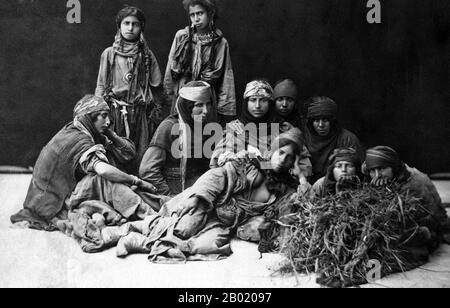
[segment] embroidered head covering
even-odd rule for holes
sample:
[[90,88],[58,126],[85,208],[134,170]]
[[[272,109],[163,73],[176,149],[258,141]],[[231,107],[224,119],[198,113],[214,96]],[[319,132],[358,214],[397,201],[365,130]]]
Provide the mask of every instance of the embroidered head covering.
[[101,133],[97,131],[93,120],[90,115],[95,113],[99,113],[105,111],[110,111],[109,107],[103,98],[92,95],[85,95],[81,100],[77,102],[74,108],[73,115],[74,113],[74,125],[83,131],[86,130],[92,138],[96,144],[103,144],[105,141],[105,137]]
[[244,100],[246,100],[252,96],[256,96],[273,100],[273,93],[274,93],[273,89],[269,83],[263,80],[256,80],[247,84],[244,94]]
[[[239,118],[240,122],[242,122],[245,126],[249,123],[255,123],[255,124],[272,122],[271,119],[274,115],[273,89],[269,83],[265,81],[261,80],[256,80],[247,84],[246,89],[244,95],[244,101],[242,105],[242,112]],[[266,98],[270,100],[270,109],[263,117],[257,118],[250,114],[248,107],[248,99],[252,96],[257,96],[261,98]]]
[[81,100],[77,102],[74,108],[73,114],[74,118],[79,118],[85,115],[91,114],[97,112],[108,111],[110,110],[108,106],[108,105],[103,98],[97,96],[91,95],[85,95]]

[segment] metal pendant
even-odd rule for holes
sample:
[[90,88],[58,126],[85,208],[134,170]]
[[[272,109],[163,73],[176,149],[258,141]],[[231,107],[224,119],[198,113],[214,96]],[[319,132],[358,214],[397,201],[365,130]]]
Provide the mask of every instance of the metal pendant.
[[133,73],[131,72],[126,73],[123,77],[123,80],[128,84],[130,84],[132,82],[133,78]]

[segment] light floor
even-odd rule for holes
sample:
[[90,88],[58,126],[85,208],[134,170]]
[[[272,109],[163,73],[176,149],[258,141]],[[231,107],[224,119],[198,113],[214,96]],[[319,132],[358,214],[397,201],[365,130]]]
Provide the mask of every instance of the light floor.
[[[225,260],[216,262],[195,262],[178,265],[162,265],[149,263],[145,255],[134,255],[122,260],[115,256],[115,249],[92,255],[84,254],[75,241],[58,232],[50,233],[28,230],[12,229],[8,218],[21,208],[25,197],[30,179],[30,175],[0,175],[0,287],[108,287],[195,288],[270,288],[293,287],[319,287],[315,282],[314,277],[272,277],[271,267],[281,260],[280,256],[273,254],[264,255],[261,260],[256,245],[239,241],[232,241],[233,256]],[[381,280],[378,284],[367,285],[364,287],[450,287],[450,246],[442,246],[435,254],[430,263],[422,268],[403,274],[397,274]],[[438,182],[437,186],[446,203],[450,203],[450,182]]]

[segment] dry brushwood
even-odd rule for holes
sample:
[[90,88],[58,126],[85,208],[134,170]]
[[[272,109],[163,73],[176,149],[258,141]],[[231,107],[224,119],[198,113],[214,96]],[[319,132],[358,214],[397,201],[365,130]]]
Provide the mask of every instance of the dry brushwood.
[[342,287],[358,285],[366,283],[367,267],[369,260],[378,260],[381,264],[381,273],[383,277],[392,273],[409,270],[425,263],[428,258],[426,243],[429,238],[425,228],[421,227],[420,221],[429,214],[421,205],[419,200],[399,191],[398,187],[376,188],[368,185],[364,185],[358,189],[345,191],[328,197],[311,200],[301,197],[293,201],[296,207],[295,222],[291,227],[291,232],[281,243],[280,252],[286,256],[290,262],[280,267],[277,271],[284,274],[291,273],[308,273],[315,272],[318,276],[317,282],[322,285],[334,287]]

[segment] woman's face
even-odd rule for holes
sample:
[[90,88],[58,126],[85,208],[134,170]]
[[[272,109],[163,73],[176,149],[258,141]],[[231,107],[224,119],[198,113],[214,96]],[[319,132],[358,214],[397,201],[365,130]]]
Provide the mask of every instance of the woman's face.
[[191,23],[197,30],[204,31],[209,29],[210,21],[210,19],[208,15],[206,10],[200,5],[189,6],[189,15],[191,22]]
[[208,116],[210,112],[212,106],[211,102],[206,103],[202,102],[196,102],[194,105],[192,112],[192,117],[196,123],[197,122],[206,123],[208,119]]
[[313,125],[314,129],[319,136],[325,137],[329,135],[331,131],[331,121],[328,119],[324,118],[322,119],[315,119],[313,123]]
[[140,36],[141,30],[141,24],[137,17],[133,16],[129,16],[122,20],[120,29],[122,37],[126,40],[130,41],[134,41]]
[[110,120],[109,116],[109,112],[105,111],[103,111],[98,115],[96,120],[94,123],[94,125],[96,129],[99,133],[104,133],[109,127],[111,123]]
[[292,98],[286,97],[281,97],[276,99],[276,107],[278,114],[284,117],[289,116],[293,111],[295,106],[295,102]]
[[282,147],[273,153],[271,158],[271,162],[272,170],[277,173],[291,169],[294,165],[296,158],[295,149],[294,145],[287,145],[283,147]]
[[385,179],[389,181],[393,180],[394,176],[393,168],[391,167],[380,167],[369,170],[371,179],[377,179],[381,178]]
[[270,105],[270,101],[268,98],[256,96],[250,96],[248,100],[248,112],[254,117],[258,119],[264,117],[269,111]]
[[334,179],[338,182],[340,178],[344,176],[352,176],[356,175],[356,167],[353,163],[344,161],[340,161],[340,162],[335,163],[333,171]]

